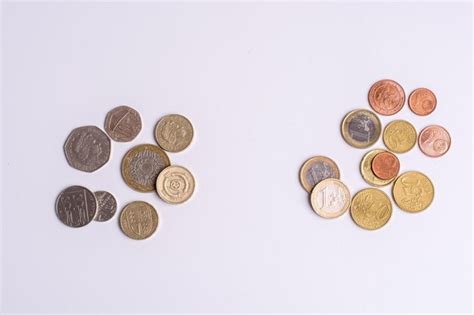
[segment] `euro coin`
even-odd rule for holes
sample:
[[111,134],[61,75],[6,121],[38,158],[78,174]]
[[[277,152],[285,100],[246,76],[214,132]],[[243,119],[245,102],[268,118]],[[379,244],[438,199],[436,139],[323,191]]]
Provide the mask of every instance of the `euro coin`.
[[397,176],[400,169],[400,163],[397,157],[392,153],[387,151],[379,153],[373,158],[372,163],[372,170],[375,175],[379,178],[383,180],[389,180],[393,179]]
[[432,157],[439,157],[447,153],[451,145],[451,139],[450,135],[446,129],[440,126],[436,125],[431,125],[424,128],[419,134],[418,143],[421,150],[425,155]]
[[381,123],[376,114],[368,110],[362,109],[358,109],[347,114],[343,120],[341,127],[342,136],[347,143],[352,146],[358,148],[366,148],[371,146],[379,139],[381,132]]
[[405,102],[405,93],[401,85],[394,81],[384,79],[386,80],[380,80],[373,84],[369,91],[368,97],[370,106],[374,109],[373,110],[382,115],[393,115],[401,110]]
[[409,151],[415,146],[417,139],[416,129],[408,122],[404,120],[396,120],[389,123],[385,128],[383,134],[383,139],[384,143],[389,150],[396,153],[404,153]]
[[404,173],[398,177],[393,186],[392,192],[395,202],[400,209],[410,212],[419,212],[429,207],[434,198],[434,187],[431,181],[427,176],[420,172],[414,171],[410,171]]
[[408,99],[408,104],[411,110],[416,114],[421,116],[425,116],[431,114],[435,109],[437,104],[437,100],[435,94],[430,90],[426,88],[418,88],[413,91],[410,95]]
[[360,171],[363,178],[369,185],[378,187],[385,186],[391,183],[395,178],[384,180],[377,177],[374,173],[372,169],[372,162],[375,156],[380,153],[385,152],[387,150],[379,149],[374,149],[365,154],[361,161],[360,166]]
[[353,197],[350,211],[352,218],[357,225],[368,230],[374,230],[379,229],[387,223],[391,217],[392,211],[392,206],[389,197],[381,190],[374,188],[368,188],[360,191]]
[[327,178],[316,185],[312,191],[310,199],[313,210],[322,217],[327,218],[335,218],[340,216],[346,212],[350,205],[351,201],[350,193],[346,185],[338,179],[331,178]]
[[321,181],[327,178],[333,178],[340,179],[340,174],[339,169],[336,163],[331,159],[327,157],[323,156],[316,156],[307,160],[301,167],[299,176],[300,178],[300,182],[303,187],[307,192],[311,192],[315,185]]

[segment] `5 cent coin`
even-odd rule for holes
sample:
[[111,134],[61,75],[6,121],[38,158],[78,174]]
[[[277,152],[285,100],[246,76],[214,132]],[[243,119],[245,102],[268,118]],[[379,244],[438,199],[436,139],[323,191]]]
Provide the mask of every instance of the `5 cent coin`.
[[56,201],[56,213],[59,220],[69,227],[81,227],[86,225],[93,220],[97,210],[97,201],[93,193],[87,188],[80,186],[70,186],[62,191],[59,195]]
[[392,80],[380,80],[373,84],[369,91],[368,97],[370,106],[378,113],[382,115],[393,115],[401,110],[405,102],[405,93],[401,85],[396,82]]
[[333,178],[340,179],[340,174],[339,169],[336,163],[331,159],[327,157],[323,156],[316,156],[307,160],[301,167],[299,176],[300,178],[300,182],[303,187],[307,192],[311,192],[315,185],[321,181],[328,178]]
[[346,185],[338,179],[328,178],[318,183],[314,188],[311,194],[311,198],[310,198],[312,207],[315,212],[322,217],[327,218],[335,218],[340,216],[346,212],[350,205],[351,201],[350,193]]
[[148,203],[141,201],[134,201],[125,206],[121,212],[119,220],[120,226],[125,235],[136,240],[141,240],[150,237],[157,229],[159,221],[158,214],[153,206]]
[[350,211],[353,219],[356,224],[361,227],[368,230],[375,230],[384,226],[390,219],[392,212],[392,207],[389,197],[382,191],[375,188],[368,188],[358,192],[353,198]]
[[110,137],[114,140],[120,142],[127,142],[131,141],[138,135],[141,130],[142,126],[140,115],[136,110],[130,107],[123,105],[115,108],[108,112],[105,121],[105,130]]
[[178,152],[182,151],[188,147],[192,141],[194,134],[193,126],[189,120],[185,117],[181,115],[175,114],[171,114],[163,117],[159,120],[156,126],[155,131],[155,138],[159,146],[166,151],[171,152]]

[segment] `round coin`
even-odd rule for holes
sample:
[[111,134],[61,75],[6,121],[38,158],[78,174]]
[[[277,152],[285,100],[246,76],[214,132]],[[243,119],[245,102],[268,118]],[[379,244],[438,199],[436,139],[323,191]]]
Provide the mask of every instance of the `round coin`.
[[130,107],[123,105],[115,108],[108,112],[105,121],[105,130],[110,137],[114,140],[118,142],[127,142],[131,141],[138,135],[141,130],[142,126],[140,115],[136,110]]
[[195,185],[195,181],[193,175],[185,168],[181,166],[173,165],[164,169],[158,176],[156,183],[156,189],[159,196],[165,201],[172,204],[177,204],[182,203],[188,200],[192,195],[194,191]]
[[373,159],[372,162],[372,170],[375,175],[379,178],[383,180],[389,180],[393,179],[398,175],[400,168],[400,163],[397,157],[391,152],[386,151],[378,153]]
[[97,210],[97,201],[93,193],[87,188],[80,186],[70,186],[62,191],[59,195],[56,201],[56,213],[59,220],[69,227],[81,227],[86,225],[93,220]]
[[421,116],[425,116],[431,114],[435,109],[437,104],[437,100],[435,94],[430,90],[426,88],[418,88],[413,91],[410,95],[408,99],[408,104],[411,110],[416,114]]
[[408,122],[404,120],[396,120],[391,122],[385,127],[383,135],[383,140],[388,149],[396,153],[404,153],[409,151],[415,146],[417,138],[416,130],[413,125]]
[[175,114],[171,114],[163,117],[159,120],[156,126],[155,131],[155,138],[159,146],[166,151],[171,152],[178,152],[182,151],[187,148],[190,144],[193,138],[194,132],[193,127],[190,121],[185,117],[181,115]]
[[340,174],[339,169],[335,162],[328,157],[320,156],[316,156],[307,160],[301,167],[299,176],[300,178],[300,182],[303,187],[307,192],[311,192],[315,185],[321,181],[328,178],[333,178],[340,179]]
[[64,150],[67,161],[72,168],[87,172],[93,172],[106,164],[110,157],[111,147],[111,142],[108,136],[96,126],[83,126],[75,129],[70,133],[64,145]]
[[447,130],[441,126],[435,125],[429,125],[422,130],[419,135],[418,142],[420,148],[423,153],[428,156],[433,157],[439,157],[445,154],[449,150],[451,143],[451,138]]
[[341,127],[342,136],[347,143],[352,146],[358,148],[366,148],[374,144],[379,139],[381,132],[381,123],[376,114],[368,110],[358,109],[347,114],[343,120]]
[[405,94],[403,89],[400,84],[392,80],[380,80],[373,84],[369,91],[368,97],[370,106],[378,113],[382,115],[393,115],[401,110],[405,102]]
[[370,185],[379,187],[389,185],[394,179],[394,178],[387,180],[383,180],[377,177],[374,173],[372,169],[372,161],[376,155],[382,152],[386,152],[386,150],[380,149],[374,149],[365,154],[361,161],[360,167],[360,171],[363,178]]
[[162,170],[170,165],[170,161],[166,153],[162,149],[155,145],[149,144],[143,144],[134,147],[127,152],[123,158],[121,168],[122,176],[129,187],[140,192],[150,192],[155,191],[156,180],[159,174]]
[[382,191],[375,188],[368,188],[360,191],[353,197],[350,211],[352,218],[357,225],[368,230],[375,230],[384,226],[390,219],[392,212],[392,207],[389,197]]
[[419,212],[429,207],[433,200],[434,196],[434,187],[431,181],[427,176],[420,172],[412,171],[404,173],[398,177],[393,186],[392,192],[395,203],[397,204],[399,208],[409,212]]
[[99,222],[103,222],[107,221],[113,217],[115,213],[117,208],[117,204],[116,200],[114,196],[108,192],[104,191],[95,191],[94,194],[97,200],[98,204],[97,213],[94,220]]
[[351,199],[350,193],[346,185],[338,179],[328,178],[318,183],[312,191],[310,199],[313,210],[322,217],[327,218],[335,218],[340,216],[346,212],[350,205]]
[[157,229],[159,220],[158,213],[152,205],[142,201],[134,201],[125,206],[121,212],[119,220],[120,226],[125,235],[136,240],[141,240],[150,237]]

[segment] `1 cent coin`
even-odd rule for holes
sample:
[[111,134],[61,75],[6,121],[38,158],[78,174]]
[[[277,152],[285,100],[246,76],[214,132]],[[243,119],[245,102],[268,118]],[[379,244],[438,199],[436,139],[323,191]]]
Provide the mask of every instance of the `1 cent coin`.
[[119,220],[120,226],[125,235],[136,240],[141,240],[150,237],[157,229],[159,221],[158,214],[153,206],[148,203],[141,201],[134,201],[125,206],[121,212]]
[[372,162],[372,169],[375,175],[379,178],[383,180],[389,180],[393,179],[397,176],[400,169],[400,163],[397,157],[391,152],[386,151],[378,153],[373,159]]
[[446,129],[438,125],[429,125],[422,130],[419,135],[418,142],[420,148],[423,153],[428,156],[433,157],[439,157],[445,154],[449,150],[451,143],[451,137]]
[[388,149],[394,152],[399,153],[403,153],[407,152],[413,148],[416,144],[417,138],[416,130],[413,125],[408,122],[404,120],[396,120],[391,122],[385,127],[383,135],[383,140]]
[[379,139],[381,132],[381,123],[376,114],[368,110],[358,109],[347,114],[343,120],[341,127],[342,136],[347,143],[352,146],[358,148],[366,148],[374,144]]
[[303,187],[307,192],[311,192],[315,185],[321,181],[327,178],[333,178],[340,179],[340,174],[339,169],[337,165],[334,161],[327,157],[323,156],[316,156],[307,160],[301,167],[299,176],[300,178],[300,182]]
[[338,179],[327,178],[316,185],[312,191],[310,199],[313,210],[322,217],[327,218],[335,218],[340,216],[346,212],[350,205],[351,199],[350,193],[346,185]]
[[93,220],[97,210],[97,201],[93,193],[87,188],[80,186],[72,186],[63,190],[59,195],[56,201],[56,213],[59,220],[69,227],[81,227],[86,225]]
[[155,131],[155,138],[159,146],[166,151],[171,152],[178,152],[182,151],[189,146],[192,141],[194,134],[193,126],[189,120],[185,117],[181,115],[175,114],[171,114],[163,117],[159,120],[156,126]]
[[368,97],[370,106],[378,113],[382,115],[393,115],[401,110],[405,102],[405,93],[401,85],[396,82],[392,80],[380,80],[373,84],[369,91]]
[[430,90],[426,88],[418,88],[413,91],[410,95],[408,99],[408,104],[411,110],[416,114],[421,116],[425,116],[431,114],[435,109],[437,104],[437,100],[435,94]]
[[419,212],[429,207],[434,198],[434,187],[431,181],[427,176],[420,172],[412,171],[404,173],[398,177],[393,186],[392,193],[396,204],[402,209],[409,212]]
[[156,189],[159,196],[165,201],[172,204],[177,204],[182,203],[188,200],[192,195],[194,191],[195,185],[195,181],[193,176],[190,171],[181,166],[173,165],[169,166],[159,173],[156,183]]
[[95,191],[94,194],[96,198],[98,203],[98,207],[96,216],[95,216],[94,220],[100,222],[104,222],[110,220],[114,215],[117,209],[117,203],[115,197],[111,193],[104,191]]
[[131,141],[138,135],[141,130],[142,126],[140,115],[136,110],[130,107],[122,105],[115,108],[108,112],[105,121],[105,130],[110,137],[114,140],[120,142],[127,142]]
[[379,229],[385,225],[390,219],[392,212],[392,207],[389,197],[382,191],[375,188],[368,188],[360,191],[353,198],[350,211],[352,218],[357,225],[368,230],[374,230]]
[[386,150],[380,149],[374,149],[365,154],[361,161],[360,166],[360,171],[363,178],[370,185],[379,187],[389,185],[394,179],[394,178],[387,180],[383,180],[379,178],[373,173],[372,168],[372,161],[376,155],[382,152],[386,152]]

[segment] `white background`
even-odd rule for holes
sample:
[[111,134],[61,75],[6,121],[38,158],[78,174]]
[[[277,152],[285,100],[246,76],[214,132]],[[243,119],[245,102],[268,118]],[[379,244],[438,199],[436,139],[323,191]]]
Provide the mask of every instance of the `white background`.
[[[3,8],[2,207],[2,312],[142,312],[307,311],[338,312],[469,311],[471,307],[471,54],[471,4],[240,4],[58,3],[47,4],[7,3]],[[384,125],[393,119],[406,118],[420,131],[426,124],[439,123],[450,131],[453,141],[451,150],[443,158],[429,159],[416,148],[400,157],[402,171],[419,170],[431,177],[437,193],[433,205],[423,213],[409,214],[395,207],[390,222],[381,230],[370,232],[355,226],[348,213],[336,220],[324,220],[313,213],[297,177],[301,164],[312,155],[325,155],[335,159],[352,194],[367,186],[359,175],[359,162],[366,151],[349,147],[340,136],[340,121],[353,108],[369,108],[366,95],[372,83],[385,77],[399,81],[408,93],[421,85],[432,89],[438,97],[438,109],[429,117],[417,117],[406,106],[395,117],[380,117]],[[196,135],[192,146],[184,152],[169,155],[173,163],[184,165],[194,172],[198,187],[191,201],[183,205],[167,205],[154,194],[142,194],[127,188],[120,175],[121,158],[131,146],[153,141],[153,127],[160,117],[169,113],[183,113],[193,122]],[[115,218],[107,223],[93,223],[81,229],[69,229],[55,217],[54,202],[60,190],[74,183],[114,193],[121,207],[133,200],[146,200],[155,206],[161,218],[159,231],[148,241],[133,241],[122,234]],[[134,143],[114,144],[110,162],[92,175],[69,168],[61,149],[69,132],[77,126],[93,124],[102,127],[107,111],[119,104],[129,104],[141,113],[144,128]],[[383,147],[381,139],[374,147]]]

